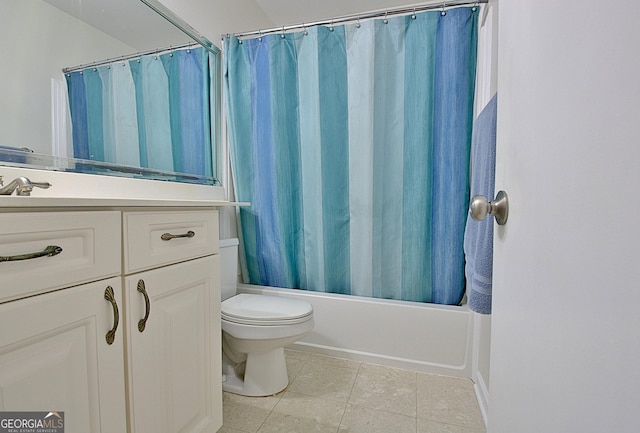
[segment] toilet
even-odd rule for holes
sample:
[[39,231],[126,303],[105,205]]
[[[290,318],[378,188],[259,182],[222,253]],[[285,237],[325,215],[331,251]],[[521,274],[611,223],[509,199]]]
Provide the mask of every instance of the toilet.
[[220,240],[221,276],[222,301],[221,306],[223,390],[229,392],[246,396],[266,396],[276,394],[288,386],[288,378],[284,353],[284,347],[295,342],[311,331],[314,325],[312,305],[305,301],[283,297],[242,293],[237,295],[237,261],[238,239],[233,239]]

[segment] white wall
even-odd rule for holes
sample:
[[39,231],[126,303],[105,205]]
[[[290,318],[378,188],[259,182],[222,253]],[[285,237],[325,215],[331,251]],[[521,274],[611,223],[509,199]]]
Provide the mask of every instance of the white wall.
[[328,19],[336,17],[374,11],[383,11],[387,9],[395,8],[415,4],[425,3],[424,1],[408,0],[326,0],[319,1],[311,0],[304,1],[279,0],[255,0],[256,3],[267,11],[267,15],[276,23],[276,27],[283,25],[295,24],[305,22],[309,22]]
[[133,48],[89,26],[54,7],[38,0],[23,1],[0,0],[0,54],[2,58],[0,65],[0,101],[0,145],[26,147],[42,153],[51,153],[52,140],[51,133],[51,79],[63,80],[62,68],[133,52]]
[[273,23],[256,4],[253,0],[159,0],[163,4],[209,40],[219,46],[222,34],[274,27]]

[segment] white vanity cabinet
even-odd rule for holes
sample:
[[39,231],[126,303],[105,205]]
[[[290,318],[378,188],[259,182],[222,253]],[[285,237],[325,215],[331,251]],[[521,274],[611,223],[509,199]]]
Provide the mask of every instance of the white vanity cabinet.
[[[64,411],[66,432],[193,433],[214,433],[222,426],[220,294],[218,243],[218,214],[214,206],[186,209],[178,207],[151,208],[110,206],[107,211],[85,208],[77,210],[4,208],[0,207],[0,411]],[[107,334],[112,334],[113,341],[109,343]]]
[[215,433],[221,426],[222,414],[220,316],[220,293],[218,243],[218,214],[212,211],[183,211],[179,212],[125,212],[123,218],[125,235],[125,299],[130,433],[156,432]]

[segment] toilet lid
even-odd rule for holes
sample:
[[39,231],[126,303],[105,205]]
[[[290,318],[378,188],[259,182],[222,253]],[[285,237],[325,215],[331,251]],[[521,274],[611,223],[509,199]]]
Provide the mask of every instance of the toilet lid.
[[221,313],[222,319],[237,323],[274,325],[298,323],[305,321],[313,312],[312,305],[307,302],[289,298],[263,295],[239,294],[222,302],[221,307]]

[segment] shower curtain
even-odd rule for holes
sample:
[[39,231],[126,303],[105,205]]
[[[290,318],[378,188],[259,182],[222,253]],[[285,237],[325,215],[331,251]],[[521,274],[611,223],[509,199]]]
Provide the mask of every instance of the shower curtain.
[[104,66],[88,68],[67,74],[67,80],[71,111],[74,158],[105,162],[134,167],[142,167],[164,171],[184,173],[209,177],[213,176],[212,130],[210,104],[211,84],[215,70],[212,55],[202,47],[172,51],[161,55],[147,55],[134,60],[117,62]]
[[438,11],[361,22],[340,26],[317,26],[298,33],[274,34],[249,40],[225,39],[225,65],[226,107],[237,200],[252,202],[250,207],[239,210],[248,281],[254,284],[364,296],[457,305],[464,294],[463,233],[466,219],[469,189],[469,160],[475,74],[477,13],[471,8],[456,8],[443,15]]

